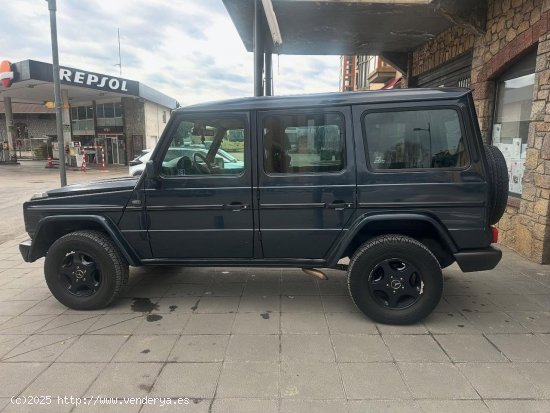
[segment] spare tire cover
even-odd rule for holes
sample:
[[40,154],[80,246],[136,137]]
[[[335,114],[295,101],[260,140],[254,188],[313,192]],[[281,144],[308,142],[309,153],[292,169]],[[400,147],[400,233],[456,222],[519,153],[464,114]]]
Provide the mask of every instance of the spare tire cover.
[[487,180],[489,184],[489,195],[488,214],[489,224],[492,225],[497,223],[505,212],[508,197],[509,187],[509,181],[508,170],[504,156],[498,148],[494,146],[486,145],[484,146],[488,168],[487,173]]

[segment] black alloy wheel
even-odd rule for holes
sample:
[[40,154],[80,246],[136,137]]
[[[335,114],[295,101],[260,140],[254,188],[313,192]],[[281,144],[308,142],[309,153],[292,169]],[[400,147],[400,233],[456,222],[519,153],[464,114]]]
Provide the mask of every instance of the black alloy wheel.
[[64,282],[68,292],[79,297],[89,297],[96,293],[100,287],[101,283],[101,273],[94,259],[89,255],[81,251],[72,251],[67,254],[60,267],[59,274],[62,283]]
[[368,287],[373,299],[378,301],[381,305],[391,309],[402,309],[410,307],[416,303],[421,296],[423,284],[420,272],[416,266],[402,259],[395,258],[386,259],[377,264],[370,274],[369,277]]

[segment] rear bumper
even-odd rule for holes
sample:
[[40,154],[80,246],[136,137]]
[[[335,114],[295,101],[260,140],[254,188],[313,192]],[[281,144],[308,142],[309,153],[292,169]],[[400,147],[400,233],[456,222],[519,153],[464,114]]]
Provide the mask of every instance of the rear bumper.
[[455,253],[454,256],[460,268],[464,272],[484,271],[494,269],[501,259],[502,255],[502,251],[493,247],[489,247],[485,249],[475,250],[471,250]]
[[19,244],[19,249],[22,256],[25,262],[31,262],[30,257],[30,252],[32,243],[32,239],[29,239],[24,241]]

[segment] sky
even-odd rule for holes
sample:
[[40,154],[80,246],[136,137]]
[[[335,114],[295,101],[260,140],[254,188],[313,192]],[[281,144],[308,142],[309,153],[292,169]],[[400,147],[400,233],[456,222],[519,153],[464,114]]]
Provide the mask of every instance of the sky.
[[[57,10],[59,53],[61,65],[118,76],[118,54],[117,27],[121,30],[122,77],[139,81],[176,99],[183,105],[253,95],[253,54],[247,52],[221,0],[57,0]],[[51,51],[48,3],[43,0],[3,1],[0,17],[0,30],[2,34],[1,60],[6,59],[15,62],[28,59],[51,62]],[[337,91],[339,79],[339,56],[278,56],[273,57],[275,95]]]

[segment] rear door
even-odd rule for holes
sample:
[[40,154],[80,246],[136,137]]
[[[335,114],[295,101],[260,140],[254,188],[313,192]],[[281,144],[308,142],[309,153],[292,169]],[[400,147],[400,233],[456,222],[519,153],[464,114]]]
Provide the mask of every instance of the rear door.
[[475,140],[466,100],[460,101],[450,101],[420,102],[404,104],[373,104],[354,107],[354,118],[358,171],[358,208],[363,213],[384,212],[411,212],[426,214],[442,223],[458,245],[472,245],[485,243],[487,185],[483,177],[482,161],[478,154],[482,146]]
[[257,126],[258,145],[259,211],[260,230],[264,258],[323,259],[355,210],[355,172],[352,135],[349,106],[306,110],[276,110],[259,112]]

